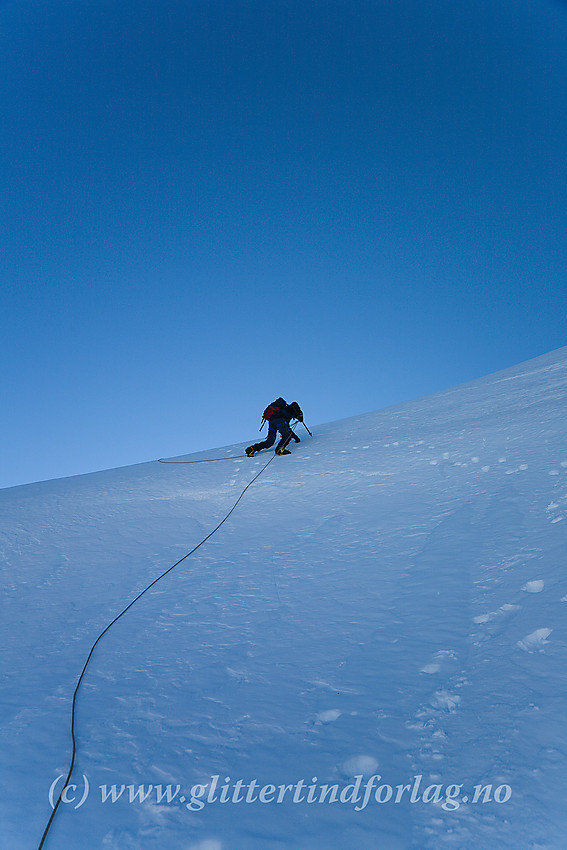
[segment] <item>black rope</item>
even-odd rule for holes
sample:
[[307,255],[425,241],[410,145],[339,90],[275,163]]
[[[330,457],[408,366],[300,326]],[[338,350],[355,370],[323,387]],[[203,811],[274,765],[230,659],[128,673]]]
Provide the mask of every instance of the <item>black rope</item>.
[[266,469],[276,456],[275,453],[245,487],[228,513],[206,537],[185,555],[155,579],[126,606],[105,628],[96,639],[91,648],[80,675],[73,694],[71,720],[72,756],[66,779],[63,785],[37,849],[42,850],[46,838],[71,777],[75,763],[76,753],[75,724],[76,702],[79,689],[96,646],[102,638],[117,621],[149,590],[197,550],[218,531],[234,511],[246,492]]
[[217,458],[203,459],[188,461],[175,461],[162,459],[158,459],[158,462],[166,464],[186,464],[203,463],[216,461],[220,461],[230,459],[241,459],[247,456],[245,455],[232,456],[228,456],[221,458]]
[[[232,456],[228,456],[220,458],[216,458],[202,459],[186,461],[179,461],[162,459],[158,459],[158,462],[166,464],[190,464],[211,462],[227,460],[228,459],[241,459],[246,456],[245,453],[244,455]],[[313,436],[305,424],[302,421],[302,423],[310,435]],[[294,435],[295,433],[292,429],[290,424],[290,429]]]

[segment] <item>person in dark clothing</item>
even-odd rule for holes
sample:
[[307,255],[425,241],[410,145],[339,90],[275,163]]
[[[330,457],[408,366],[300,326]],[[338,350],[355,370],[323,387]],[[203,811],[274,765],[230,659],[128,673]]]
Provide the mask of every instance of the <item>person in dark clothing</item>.
[[247,456],[252,457],[257,452],[270,447],[274,444],[278,431],[281,437],[275,450],[277,454],[291,454],[286,448],[291,439],[300,442],[300,438],[292,431],[289,424],[293,418],[303,422],[303,412],[296,401],[289,404],[282,398],[277,398],[264,412],[264,418],[268,423],[268,435],[264,441],[250,446],[246,449]]

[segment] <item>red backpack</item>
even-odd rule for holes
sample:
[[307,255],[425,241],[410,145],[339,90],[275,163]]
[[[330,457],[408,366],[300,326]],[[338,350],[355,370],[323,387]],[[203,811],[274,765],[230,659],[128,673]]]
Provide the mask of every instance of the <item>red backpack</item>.
[[271,403],[264,411],[260,429],[261,430],[263,426],[266,421],[270,421],[281,409],[286,406],[286,401],[282,398],[278,398],[275,402]]
[[281,409],[279,405],[272,403],[265,409],[263,415],[263,419],[268,421]]

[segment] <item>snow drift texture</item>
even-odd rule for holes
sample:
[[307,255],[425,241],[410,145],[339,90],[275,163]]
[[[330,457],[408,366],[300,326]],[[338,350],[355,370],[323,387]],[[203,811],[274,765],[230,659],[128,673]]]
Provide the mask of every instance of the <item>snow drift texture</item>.
[[[106,635],[96,650],[78,698],[76,787],[58,811],[45,848],[180,850],[372,850],[379,848],[565,848],[567,831],[566,716],[567,348],[500,373],[411,403],[315,428],[287,458],[275,458],[215,536],[139,601]],[[50,785],[67,770],[70,756],[70,699],[93,640],[138,592],[197,543],[220,521],[270,454],[193,466],[152,463],[2,491],[2,792],[0,797],[3,849],[36,848],[48,817]],[[231,446],[184,460],[238,454],[244,446]],[[336,785],[344,800],[319,799],[324,785]],[[475,786],[490,787],[485,799],[474,800]],[[157,802],[170,785],[174,799]],[[86,778],[90,794],[80,806]],[[362,807],[365,786],[371,797]]]

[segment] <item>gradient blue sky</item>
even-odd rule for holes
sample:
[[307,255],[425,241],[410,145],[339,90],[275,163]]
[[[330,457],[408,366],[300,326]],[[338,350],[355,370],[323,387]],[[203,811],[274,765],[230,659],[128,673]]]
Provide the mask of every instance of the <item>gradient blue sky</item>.
[[256,438],[262,408],[277,395],[300,401],[310,426],[393,404],[481,376],[567,344],[567,4],[550,0],[122,0],[14,0],[0,3],[0,227],[2,451],[0,487],[84,472]]

